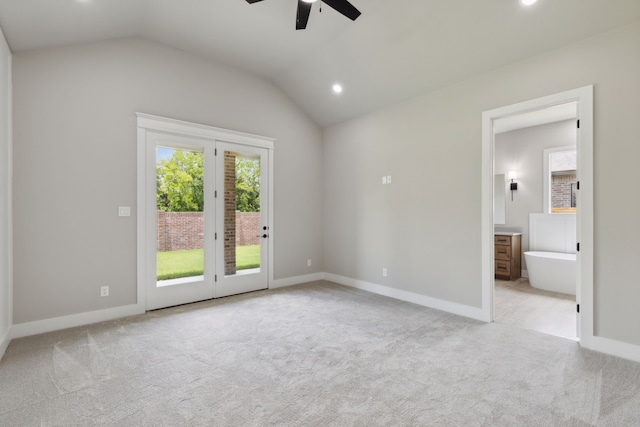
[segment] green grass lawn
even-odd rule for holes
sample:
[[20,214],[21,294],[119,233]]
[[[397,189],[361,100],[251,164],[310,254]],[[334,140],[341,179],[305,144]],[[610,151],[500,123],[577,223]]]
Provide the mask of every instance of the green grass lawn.
[[[157,252],[157,280],[161,280],[202,275],[204,268],[204,258],[203,249],[193,250],[162,252]],[[253,245],[251,246],[240,246],[236,247],[236,269],[241,270],[260,267],[260,245]]]

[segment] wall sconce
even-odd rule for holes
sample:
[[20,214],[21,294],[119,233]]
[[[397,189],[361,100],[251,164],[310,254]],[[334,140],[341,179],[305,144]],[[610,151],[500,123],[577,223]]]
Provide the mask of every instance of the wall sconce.
[[517,190],[517,182],[513,182],[517,179],[517,175],[515,171],[509,171],[508,174],[508,179],[512,180],[511,181],[510,185],[511,195],[511,199],[513,202],[513,192]]

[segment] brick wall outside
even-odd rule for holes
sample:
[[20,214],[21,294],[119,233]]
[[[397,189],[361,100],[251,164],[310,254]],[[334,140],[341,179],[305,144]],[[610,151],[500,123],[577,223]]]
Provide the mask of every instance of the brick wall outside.
[[171,212],[157,211],[157,250],[161,252],[168,251],[195,249],[199,249],[203,248],[204,234],[203,212]]
[[225,275],[234,275],[236,272],[236,256],[235,252],[236,228],[235,219],[236,197],[236,185],[235,181],[236,175],[236,169],[235,165],[236,153],[234,152],[224,151],[224,230],[223,234],[224,242],[224,265]]
[[243,212],[235,211],[236,223],[235,235],[236,241],[236,246],[241,246],[256,245],[260,243],[260,235],[264,233],[261,228],[261,221],[260,212]]
[[[157,211],[157,248],[159,252],[198,249],[203,248],[203,212],[171,212]],[[235,246],[257,245],[261,242],[259,236],[262,232],[259,212],[243,212],[235,211]]]
[[551,191],[551,197],[552,207],[557,208],[571,208],[571,185],[577,183],[577,178],[575,174],[571,175],[560,175],[552,176]]

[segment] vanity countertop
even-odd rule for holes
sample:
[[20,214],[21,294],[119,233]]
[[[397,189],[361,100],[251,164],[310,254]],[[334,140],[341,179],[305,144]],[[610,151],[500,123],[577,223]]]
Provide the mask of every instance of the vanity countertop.
[[494,235],[511,236],[523,235],[521,234],[523,233],[517,232],[497,231],[496,231],[495,230]]

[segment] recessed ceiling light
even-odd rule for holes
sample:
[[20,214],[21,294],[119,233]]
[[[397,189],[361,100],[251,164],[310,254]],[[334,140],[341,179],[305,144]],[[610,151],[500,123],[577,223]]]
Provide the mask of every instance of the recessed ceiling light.
[[302,0],[303,2],[308,3],[313,3],[317,1],[318,0]]
[[332,89],[335,94],[339,94],[343,92],[343,86],[337,83],[332,86]]
[[536,3],[539,0],[520,0],[521,5],[526,6],[530,6]]

